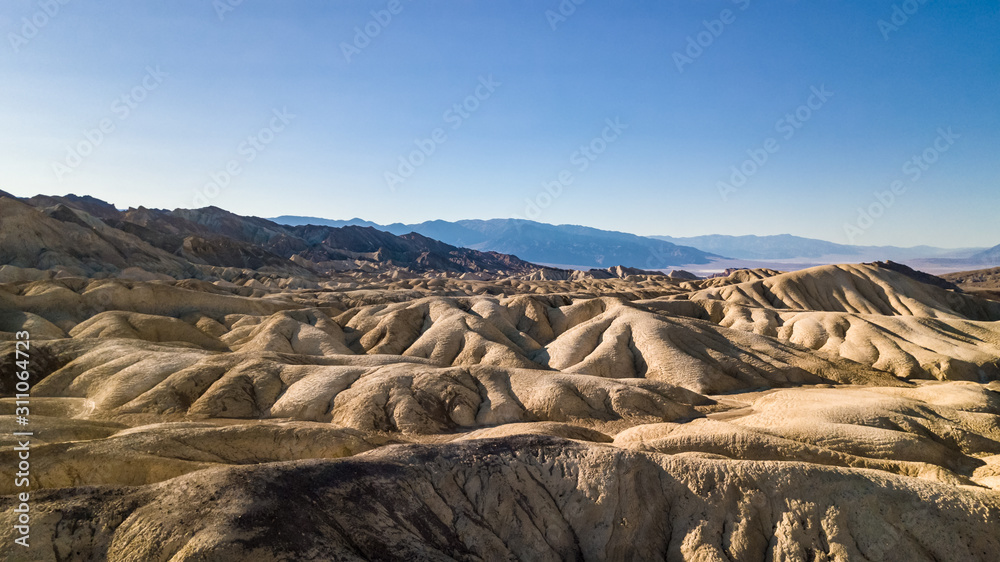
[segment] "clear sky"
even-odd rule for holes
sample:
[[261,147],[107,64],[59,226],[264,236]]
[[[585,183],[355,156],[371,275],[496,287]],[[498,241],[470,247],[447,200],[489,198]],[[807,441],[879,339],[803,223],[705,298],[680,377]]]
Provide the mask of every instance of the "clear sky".
[[16,195],[86,193],[125,206],[173,208],[212,204],[243,214],[360,217],[382,223],[443,219],[523,217],[652,235],[791,234],[869,245],[994,246],[1000,241],[1000,3],[993,1],[861,1],[727,0],[622,2],[418,0],[353,1],[177,0],[166,2],[55,0],[4,0],[0,14],[0,188]]

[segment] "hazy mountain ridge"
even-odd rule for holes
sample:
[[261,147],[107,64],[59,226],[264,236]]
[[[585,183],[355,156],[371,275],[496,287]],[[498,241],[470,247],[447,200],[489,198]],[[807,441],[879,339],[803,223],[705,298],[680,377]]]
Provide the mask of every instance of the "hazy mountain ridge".
[[[982,248],[949,249],[924,245],[911,247],[881,246],[855,246],[786,234],[762,236],[709,235],[692,237],[654,236],[641,236],[572,225],[553,225],[518,219],[462,220],[453,222],[437,220],[414,224],[397,223],[382,225],[361,219],[337,220],[288,215],[272,218],[276,222],[289,225],[316,224],[331,226],[369,226],[399,235],[412,231],[458,246],[515,254],[529,261],[595,267],[606,267],[603,256],[614,254],[619,258],[614,263],[647,269],[689,264],[705,264],[701,259],[726,258],[744,260],[809,260],[841,262],[854,261],[911,260],[916,259],[970,261],[987,264],[1000,263],[1000,247],[982,252]],[[646,254],[637,254],[629,249],[637,246],[646,248]],[[573,237],[576,243],[569,245],[564,244],[564,237]],[[648,241],[665,242],[673,246],[658,246]]]
[[735,258],[746,259],[772,259],[817,258],[827,255],[859,255],[860,251],[856,247],[784,234],[785,235],[763,236],[748,235],[744,236],[711,235],[692,237],[652,236],[652,238],[660,239],[674,243],[690,245]]
[[975,254],[969,258],[971,261],[987,265],[1000,265],[1000,245]]
[[831,256],[836,256],[845,258],[854,257],[862,260],[873,259],[886,260],[939,258],[943,257],[960,259],[969,257],[982,248],[966,248],[950,249],[924,245],[909,247],[885,246],[861,246],[841,244],[787,234],[762,236],[750,235],[737,236],[723,235],[711,235],[691,237],[652,236],[652,238],[661,239],[675,243],[693,246],[703,250],[740,259],[819,259]]
[[618,264],[645,269],[660,269],[683,264],[707,264],[711,259],[722,257],[690,247],[627,233],[608,231],[577,225],[552,225],[519,219],[464,220],[452,222],[438,220],[409,225],[399,223],[380,225],[359,219],[341,221],[307,217],[283,216],[272,219],[276,222],[292,225],[313,224],[331,226],[362,225],[380,229],[399,235],[414,232],[454,245],[485,251],[493,251],[516,255],[530,262],[604,268]]

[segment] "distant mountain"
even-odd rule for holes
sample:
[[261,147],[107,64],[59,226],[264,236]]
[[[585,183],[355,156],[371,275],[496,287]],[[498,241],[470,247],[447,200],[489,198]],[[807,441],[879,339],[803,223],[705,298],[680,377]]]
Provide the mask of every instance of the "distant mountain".
[[651,238],[659,239],[678,244],[689,245],[706,251],[739,259],[757,259],[762,260],[775,259],[816,258],[829,255],[861,255],[857,247],[784,234],[772,236],[757,236],[749,235],[741,236],[711,235],[692,237],[651,236]]
[[376,228],[388,232],[385,226],[358,218],[354,218],[349,220],[337,220],[300,216],[285,215],[268,219],[279,224],[292,226],[309,225],[326,226],[335,227],[356,226]]
[[705,264],[721,256],[666,241],[624,233],[573,225],[553,225],[518,219],[464,220],[454,222],[434,221],[408,225],[399,223],[379,225],[358,219],[347,221],[335,221],[309,217],[284,216],[271,219],[276,222],[291,225],[303,225],[307,224],[333,226],[362,224],[398,235],[413,232],[454,245],[484,251],[492,251],[515,255],[530,262],[604,268],[617,265],[648,269],[660,269],[683,264]]
[[[885,246],[855,246],[790,235],[754,236],[707,235],[694,237],[642,236],[570,225],[553,225],[518,219],[431,221],[415,224],[397,223],[382,225],[356,218],[344,221],[298,216],[282,216],[271,219],[281,224],[296,225],[312,224],[339,227],[351,225],[372,227],[398,235],[415,232],[456,246],[514,254],[532,262],[604,268],[610,263],[648,269],[662,269],[678,265],[709,263],[714,258],[726,257],[735,260],[783,260],[807,262],[861,262],[866,261],[939,259],[968,261],[983,248],[948,249],[928,246],[903,247]],[[979,263],[993,263],[988,252],[982,252]]]
[[977,253],[970,257],[969,260],[978,263],[986,265],[991,265],[995,266],[1000,265],[1000,245],[999,245],[982,252]]
[[387,271],[395,268],[419,272],[434,271],[521,274],[538,270],[538,266],[508,255],[454,246],[413,233],[398,236],[374,228],[357,226],[333,227],[321,225],[286,226],[262,218],[241,216],[216,207],[172,211],[140,207],[119,211],[112,205],[90,197],[64,196],[39,196],[23,199],[0,192],[0,266],[11,265],[23,268],[60,269],[73,275],[118,273],[132,266],[177,277],[202,277],[215,275],[213,268],[239,268],[299,275],[348,270]]
[[739,236],[713,235],[690,237],[652,236],[654,238],[695,247],[705,251],[728,256],[736,259],[757,260],[778,260],[817,259],[835,257],[840,261],[891,260],[914,259],[947,257],[952,258],[966,258],[982,248],[949,249],[927,246],[919,246],[906,248],[890,246],[859,246],[838,244],[822,240],[806,238],[787,234],[767,236],[755,236],[751,235]]

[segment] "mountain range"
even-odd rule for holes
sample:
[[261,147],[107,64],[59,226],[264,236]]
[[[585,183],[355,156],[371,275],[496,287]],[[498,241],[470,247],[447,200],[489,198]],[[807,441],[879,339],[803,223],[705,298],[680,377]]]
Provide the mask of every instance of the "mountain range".
[[1000,264],[1000,247],[985,251],[981,248],[952,249],[928,246],[903,247],[887,246],[855,246],[790,235],[752,236],[711,235],[694,237],[644,236],[572,225],[552,225],[520,219],[464,220],[452,222],[437,220],[413,224],[396,223],[383,225],[361,219],[339,220],[287,215],[273,218],[275,222],[288,225],[367,226],[399,235],[414,232],[457,246],[514,254],[523,259],[538,263],[594,267],[606,267],[611,263],[648,269],[657,269],[683,265],[704,264],[717,260],[786,260],[792,263],[832,263],[889,260],[958,260],[969,263]]
[[637,235],[573,225],[553,225],[520,219],[464,220],[453,222],[437,220],[414,224],[397,223],[382,225],[359,219],[340,221],[310,217],[283,216],[272,219],[276,222],[290,225],[367,226],[400,235],[413,232],[455,245],[484,251],[488,250],[515,255],[523,259],[537,263],[582,267],[606,267],[620,264],[647,269],[660,269],[683,264],[706,264],[720,256],[691,247]]
[[881,246],[861,246],[840,244],[817,239],[782,234],[767,236],[744,235],[740,236],[714,235],[691,237],[652,236],[673,243],[693,246],[703,250],[739,259],[762,260],[790,260],[807,259],[814,260],[832,257],[843,258],[853,258],[857,260],[880,259],[902,260],[907,259],[951,258],[962,259],[970,257],[983,248],[967,248],[951,249],[924,245],[911,247]]
[[117,274],[131,267],[176,278],[208,278],[221,276],[223,269],[250,270],[311,278],[332,272],[357,270],[380,271],[403,269],[416,273],[431,272],[521,274],[538,270],[538,266],[508,255],[456,247],[412,232],[399,236],[369,227],[287,226],[259,218],[242,216],[217,208],[164,210],[141,207],[119,210],[109,203],[91,197],[63,196],[39,196],[21,199],[0,191],[0,266],[62,271],[70,275]]
[[986,265],[1000,265],[1000,245],[975,254],[970,257],[969,260],[974,263]]
[[[285,216],[271,220],[237,215],[216,207],[166,210],[141,207],[122,210],[97,198],[71,195],[18,198],[0,191],[0,217],[5,227],[0,235],[0,264],[45,270],[61,270],[73,275],[116,274],[130,268],[173,277],[217,278],[224,273],[233,278],[241,270],[314,279],[332,272],[358,271],[381,272],[404,270],[411,273],[448,272],[459,274],[524,275],[539,271],[539,265],[602,269],[598,274],[618,275],[609,269],[616,266],[654,270],[701,263],[710,268],[729,260],[784,260],[791,266],[798,260],[873,261],[921,258],[953,271],[1000,264],[1000,248],[949,250],[924,246],[912,248],[846,246],[796,236],[709,236],[693,238],[647,237],[574,225],[552,225],[517,219],[431,221],[412,225],[400,224],[381,225],[358,219],[344,221]],[[730,262],[719,269],[735,266]]]

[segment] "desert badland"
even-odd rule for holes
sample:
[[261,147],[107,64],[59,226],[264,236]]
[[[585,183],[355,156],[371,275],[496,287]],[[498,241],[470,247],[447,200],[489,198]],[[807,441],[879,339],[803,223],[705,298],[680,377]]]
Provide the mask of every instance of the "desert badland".
[[10,560],[701,560],[996,560],[1000,549],[1000,307],[988,286],[996,272],[961,274],[944,281],[892,263],[832,265],[786,273],[758,268],[707,279],[622,268],[573,272],[536,266],[511,256],[457,248],[417,235],[399,236],[361,227],[284,226],[211,208],[190,211],[120,210],[90,197],[4,197],[0,199],[0,346],[6,398],[0,399],[4,468],[18,464],[13,377],[19,333],[30,332],[30,470],[25,487],[6,477],[0,484],[0,533],[6,546],[16,539],[18,493],[30,492],[30,549],[12,550]]

